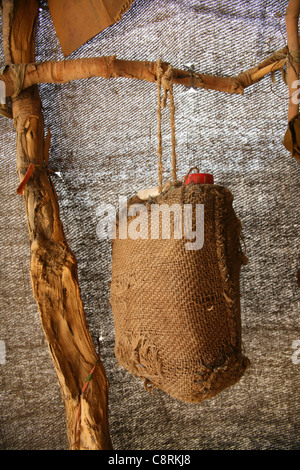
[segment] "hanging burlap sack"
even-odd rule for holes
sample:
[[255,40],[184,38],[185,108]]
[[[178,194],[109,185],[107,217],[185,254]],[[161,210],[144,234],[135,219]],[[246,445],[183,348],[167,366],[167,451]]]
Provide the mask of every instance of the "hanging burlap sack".
[[224,187],[213,184],[188,184],[187,178],[182,182],[177,182],[174,125],[174,108],[172,96],[171,70],[168,70],[162,80],[158,77],[158,83],[165,83],[164,91],[171,92],[170,101],[173,150],[172,161],[173,182],[162,187],[161,136],[159,131],[159,182],[158,191],[143,191],[128,201],[118,214],[115,235],[112,245],[112,265],[111,300],[115,329],[115,354],[119,364],[142,379],[147,389],[160,388],[175,398],[187,402],[200,402],[215,395],[224,389],[236,383],[242,376],[249,362],[242,352],[239,277],[241,264],[245,258],[240,247],[241,225],[232,207],[233,195]]
[[[111,299],[115,328],[115,354],[120,365],[144,380],[147,388],[158,387],[177,399],[187,402],[199,402],[215,395],[238,381],[248,365],[248,359],[242,355],[239,280],[240,267],[243,260],[240,244],[241,225],[232,208],[232,195],[228,189],[217,185],[199,184],[173,187],[154,199],[143,201],[136,197],[128,201],[127,210],[137,204],[145,207],[149,220],[147,239],[119,239],[120,219],[117,228],[116,238],[113,242],[112,261]],[[174,239],[175,214],[170,211],[171,238],[162,239],[163,210],[160,219],[159,239],[151,239],[151,233],[157,233],[157,220],[153,218],[153,205],[173,208],[174,204],[184,212],[185,205],[193,205],[193,228],[196,233],[196,204],[204,208],[204,235],[203,246],[199,249],[187,249],[189,241],[182,230],[182,239]],[[127,219],[128,228],[135,223],[133,215]]]

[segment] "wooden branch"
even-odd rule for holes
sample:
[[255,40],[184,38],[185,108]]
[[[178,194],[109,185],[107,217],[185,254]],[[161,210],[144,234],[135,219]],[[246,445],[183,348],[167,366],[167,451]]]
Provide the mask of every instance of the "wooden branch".
[[[93,77],[112,78],[117,78],[121,77],[148,81],[151,82],[156,82],[156,62],[119,60],[113,57],[85,58],[73,60],[51,61],[38,64],[28,64],[26,67],[25,79],[21,89],[25,89],[30,86],[41,83],[49,83],[64,84],[73,80],[85,79]],[[190,86],[221,91],[229,93],[243,93],[243,89],[240,84],[230,77],[217,77],[201,74],[192,74],[188,71],[174,69],[174,83],[189,87]],[[6,85],[6,96],[11,96],[16,91],[16,69],[13,67],[7,67],[0,79],[4,80]],[[169,65],[163,62],[162,67],[164,72]]]
[[[113,77],[117,78],[121,77],[156,82],[156,62],[142,61],[129,61],[116,59],[113,55],[108,57],[90,58],[85,58],[73,60],[52,61],[36,64],[27,64],[26,67],[24,80],[21,85],[22,89],[41,83],[49,83],[64,84],[73,80],[84,79],[95,77],[100,77],[108,79]],[[247,71],[243,72],[236,77],[219,77],[197,73],[192,73],[187,70],[173,69],[174,78],[173,79],[174,83],[188,87],[201,88],[208,90],[213,90],[233,94],[242,94],[245,88],[261,80],[266,74],[280,69],[284,67],[287,53],[287,47],[277,52],[267,59],[261,64]],[[13,66],[6,68],[1,78],[5,81],[6,87],[6,96],[12,96],[18,89],[17,81],[19,71]],[[162,69],[165,72],[170,64],[162,63]]]
[[[96,352],[88,327],[83,309],[77,274],[77,262],[66,241],[59,215],[59,208],[56,193],[44,160],[44,123],[37,86],[31,86],[12,99],[12,111],[17,134],[17,167],[21,183],[31,163],[34,169],[25,186],[24,198],[28,224],[31,258],[30,270],[33,293],[38,305],[41,322],[55,367],[60,386],[66,414],[67,432],[70,449],[112,449],[108,423],[108,384],[103,366]],[[4,43],[7,55],[10,54],[13,63],[17,64],[34,62],[34,49],[36,22],[40,3],[36,0],[15,0],[13,13],[10,24],[3,25],[3,29],[9,27],[8,41]],[[8,18],[5,12],[11,2],[3,0],[3,19]],[[91,379],[86,383],[87,376],[93,371]],[[83,394],[83,387],[87,387]]]
[[300,0],[290,0],[286,12],[286,24],[288,47],[287,76],[287,81],[289,89],[289,99],[288,118],[288,122],[299,113],[299,82],[300,62],[299,45],[298,26],[300,10]]
[[269,64],[264,67],[262,67],[257,70],[256,70],[252,72],[254,73],[250,74],[252,82],[256,83],[266,76],[268,74],[283,69],[286,63],[286,58],[284,58]]

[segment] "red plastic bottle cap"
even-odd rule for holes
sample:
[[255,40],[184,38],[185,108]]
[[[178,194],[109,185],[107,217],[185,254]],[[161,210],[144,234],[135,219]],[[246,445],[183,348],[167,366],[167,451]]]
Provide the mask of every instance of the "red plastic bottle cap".
[[213,175],[205,173],[191,173],[186,179],[185,184],[214,184],[214,180]]

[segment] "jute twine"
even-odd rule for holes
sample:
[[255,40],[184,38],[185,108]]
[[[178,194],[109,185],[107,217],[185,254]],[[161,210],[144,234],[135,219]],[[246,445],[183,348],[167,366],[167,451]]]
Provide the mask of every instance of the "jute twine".
[[[174,184],[177,182],[177,163],[176,146],[175,123],[175,107],[173,89],[173,69],[171,65],[169,65],[166,71],[163,71],[161,59],[158,59],[156,64],[157,82],[157,95],[158,107],[157,111],[158,121],[158,147],[157,151],[158,155],[158,187],[159,195],[162,191],[163,170],[162,155],[162,134],[161,130],[162,118],[162,108],[165,108],[169,96],[170,116],[172,150],[172,180]],[[161,96],[161,90],[163,87],[163,99]]]
[[[13,94],[12,93],[11,98],[13,98],[17,97],[20,93],[22,91],[25,78],[26,68],[26,64],[9,64],[0,69],[0,75],[3,75],[8,65],[13,72],[15,76],[15,78],[14,82],[15,88]],[[8,118],[13,118],[11,110],[10,110],[6,104],[0,104],[0,114]]]

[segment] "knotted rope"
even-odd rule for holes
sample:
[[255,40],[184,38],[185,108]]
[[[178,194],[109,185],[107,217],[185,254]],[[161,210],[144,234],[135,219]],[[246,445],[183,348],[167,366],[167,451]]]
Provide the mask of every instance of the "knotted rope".
[[[175,108],[173,90],[173,70],[170,64],[165,72],[163,71],[161,59],[159,59],[156,64],[158,108],[157,110],[158,122],[158,146],[157,150],[158,156],[158,189],[159,195],[162,191],[163,168],[162,157],[162,137],[161,128],[162,114],[161,109],[165,107],[169,95],[170,117],[171,132],[172,152],[172,180],[175,184],[177,180],[177,162],[176,149],[175,122]],[[161,94],[162,87],[164,93],[162,99]]]

